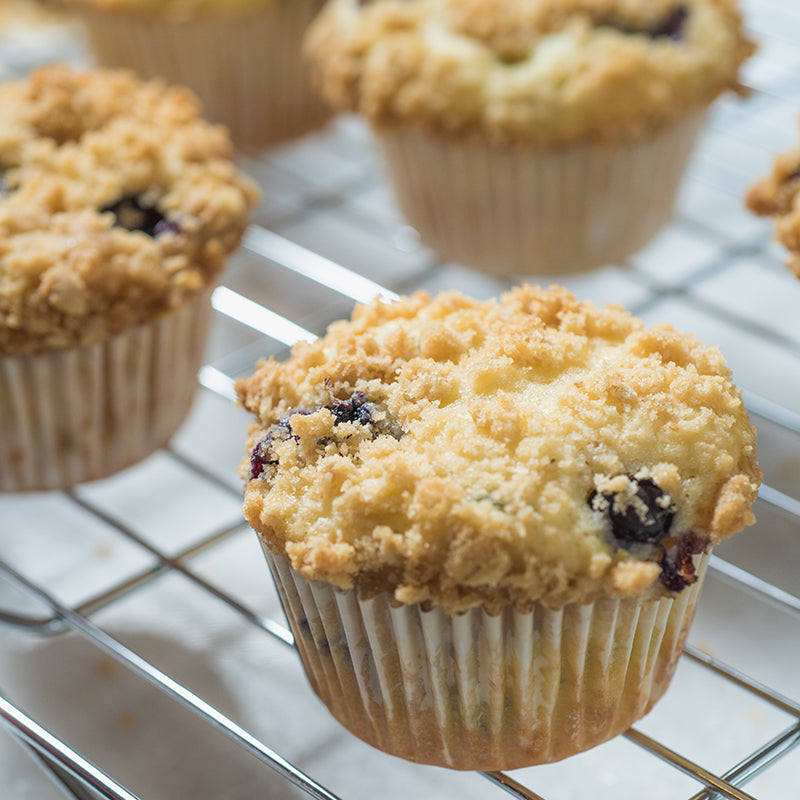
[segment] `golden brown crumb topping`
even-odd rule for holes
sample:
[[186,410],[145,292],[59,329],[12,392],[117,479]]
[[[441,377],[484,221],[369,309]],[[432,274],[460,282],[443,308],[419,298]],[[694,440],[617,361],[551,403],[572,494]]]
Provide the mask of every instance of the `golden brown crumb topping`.
[[159,18],[179,20],[192,18],[198,15],[219,15],[231,16],[265,11],[275,7],[279,0],[60,0],[63,4],[93,9],[102,12],[121,12],[155,16]]
[[321,340],[297,345],[288,361],[267,360],[237,386],[243,405],[255,414],[244,465],[246,517],[265,542],[308,578],[373,593],[389,590],[400,603],[428,602],[455,614],[479,603],[491,610],[512,603],[524,609],[537,599],[552,607],[607,595],[639,595],[647,591],[677,591],[692,580],[692,556],[752,522],[751,506],[760,479],[755,450],[755,433],[720,352],[664,325],[648,330],[620,307],[597,308],[562,290],[523,286],[489,302],[476,302],[451,291],[433,299],[421,293],[391,304],[375,303],[356,309],[352,320],[335,323]]
[[800,148],[776,155],[771,174],[752,185],[746,194],[746,203],[749,209],[760,216],[772,216],[775,220],[775,238],[789,250],[788,264],[795,274],[800,278]]
[[741,19],[734,0],[331,0],[310,29],[306,48],[320,92],[334,106],[358,111],[379,127],[410,121],[448,136],[476,135],[491,142],[539,146],[567,145],[577,141],[620,142],[646,134],[694,109],[702,108],[727,89],[738,89],[738,69],[754,47],[742,32]]
[[95,342],[134,324],[181,305],[187,297],[215,280],[228,254],[238,245],[257,195],[254,185],[237,171],[231,159],[232,149],[225,129],[203,122],[198,103],[186,89],[164,87],[160,82],[141,83],[125,72],[78,72],[59,65],[34,72],[27,81],[0,84],[0,353],[18,353]]

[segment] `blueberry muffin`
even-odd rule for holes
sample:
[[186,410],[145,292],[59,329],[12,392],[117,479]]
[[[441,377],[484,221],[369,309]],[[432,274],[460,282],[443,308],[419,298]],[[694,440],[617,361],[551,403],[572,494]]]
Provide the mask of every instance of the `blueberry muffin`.
[[400,208],[424,240],[444,257],[500,273],[553,273],[580,270],[622,259],[645,243],[671,216],[677,186],[706,108],[722,91],[739,90],[738,69],[754,47],[745,35],[733,0],[331,0],[309,30],[306,46],[314,83],[333,106],[358,112],[369,121],[384,152]]
[[800,278],[800,147],[776,156],[771,174],[754,183],[746,193],[746,204],[749,209],[760,216],[771,217],[775,220],[775,237],[788,251],[788,265],[796,275]]
[[621,733],[651,708],[668,686],[692,618],[709,554],[715,544],[754,521],[751,509],[760,482],[754,430],[719,351],[665,325],[648,329],[619,307],[595,308],[557,287],[547,290],[525,285],[486,303],[451,292],[432,298],[420,293],[394,303],[358,307],[351,321],[337,322],[318,342],[299,344],[285,363],[270,359],[237,385],[241,401],[255,416],[243,465],[245,516],[260,537],[312,686],[340,722],[365,741],[403,758],[460,769],[508,769],[560,759]]
[[235,170],[227,132],[202,120],[196,100],[187,90],[141,82],[124,72],[80,72],[58,65],[35,72],[27,80],[0,84],[0,441],[0,489],[7,491],[60,488],[115,472],[165,444],[187,413],[194,391],[210,313],[209,297],[229,254],[237,247],[258,194],[253,184]]
[[248,148],[262,147],[318,129],[331,117],[331,111],[310,89],[300,51],[304,32],[323,2],[318,0],[58,0],[62,4],[73,9],[86,23],[92,51],[100,67],[132,68],[145,78],[157,77],[190,87],[202,100],[207,118],[227,125],[237,146]]

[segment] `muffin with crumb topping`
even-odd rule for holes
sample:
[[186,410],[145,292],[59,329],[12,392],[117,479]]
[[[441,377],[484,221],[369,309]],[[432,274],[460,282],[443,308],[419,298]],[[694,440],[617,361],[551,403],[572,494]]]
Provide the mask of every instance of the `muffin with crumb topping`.
[[160,82],[142,83],[127,72],[80,72],[59,65],[34,72],[27,80],[0,84],[0,442],[0,491],[17,491],[61,488],[109,474],[135,462],[167,442],[185,416],[194,394],[210,316],[209,296],[229,254],[237,247],[258,194],[253,184],[235,169],[226,130],[203,121],[195,98],[186,89],[168,88]]
[[144,78],[160,78],[190,87],[202,100],[206,116],[212,121],[226,124],[237,147],[259,148],[305,134],[322,126],[333,114],[311,89],[300,53],[303,34],[321,6],[323,0],[57,0],[75,11],[86,24],[92,51],[100,67],[131,68]]
[[266,361],[237,386],[243,405],[255,414],[243,467],[245,516],[260,537],[312,687],[342,724],[370,744],[406,759],[460,769],[508,769],[560,759],[618,735],[649,710],[666,690],[686,637],[712,547],[753,521],[751,508],[760,480],[753,427],[719,351],[665,325],[648,329],[619,307],[596,308],[562,289],[522,286],[493,301],[476,302],[454,292],[433,298],[421,293],[390,304],[359,306],[351,320],[335,323],[318,342],[297,344],[287,362]]
[[680,177],[708,105],[724,90],[739,90],[738,69],[754,47],[744,34],[734,0],[342,0],[331,0],[310,29],[305,43],[315,85],[333,106],[356,111],[368,120],[382,148],[401,211],[429,245],[446,258],[493,272],[520,274],[569,272],[618,261],[639,248],[670,218]]
[[788,250],[788,265],[797,277],[800,277],[800,146],[779,154],[775,157],[771,173],[754,183],[748,190],[745,198],[747,207],[757,215],[774,218],[775,224],[775,238]]

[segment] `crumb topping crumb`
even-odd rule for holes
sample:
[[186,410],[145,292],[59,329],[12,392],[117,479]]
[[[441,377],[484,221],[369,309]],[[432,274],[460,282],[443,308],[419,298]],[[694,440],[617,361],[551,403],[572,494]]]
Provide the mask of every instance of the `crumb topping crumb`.
[[775,157],[771,173],[751,186],[746,195],[746,206],[757,215],[772,217],[775,221],[775,238],[788,249],[788,265],[796,275],[800,278],[800,147],[779,154]]

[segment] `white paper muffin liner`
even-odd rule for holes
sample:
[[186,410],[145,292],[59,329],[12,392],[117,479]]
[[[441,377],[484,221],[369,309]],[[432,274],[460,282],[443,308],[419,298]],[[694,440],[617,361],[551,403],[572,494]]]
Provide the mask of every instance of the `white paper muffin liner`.
[[339,722],[369,744],[404,759],[459,769],[503,770],[558,760],[601,743],[622,732],[649,711],[668,687],[689,629],[707,565],[708,553],[698,560],[698,581],[674,597],[649,600],[605,598],[588,605],[571,604],[557,611],[538,606],[526,614],[509,607],[495,617],[477,608],[453,618],[438,610],[422,611],[419,605],[393,607],[387,595],[359,601],[356,590],[342,591],[322,582],[309,582],[265,545],[264,549],[311,686]]
[[98,64],[104,67],[133,69],[143,78],[161,77],[170,83],[182,84],[192,89],[202,100],[206,119],[227,125],[238,147],[262,147],[318,129],[333,114],[311,90],[300,54],[303,33],[319,8],[319,0],[293,0],[278,3],[261,13],[226,16],[222,14],[207,18],[172,20],[167,16],[122,13],[85,7],[80,11],[87,24],[90,45]]
[[444,258],[496,274],[569,274],[621,261],[642,247],[671,217],[680,180],[706,114],[695,112],[643,140],[610,147],[584,145],[547,150],[527,150],[511,147],[494,147],[471,140],[448,140],[411,127],[375,130],[400,209],[422,240]]
[[137,325],[101,343],[29,355],[0,355],[0,492],[62,489],[84,481],[105,477],[135,463],[166,444],[186,417],[195,393],[211,316],[210,288],[197,294],[180,309],[144,324]]

